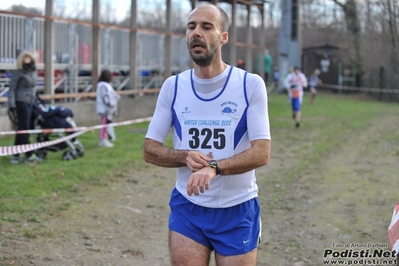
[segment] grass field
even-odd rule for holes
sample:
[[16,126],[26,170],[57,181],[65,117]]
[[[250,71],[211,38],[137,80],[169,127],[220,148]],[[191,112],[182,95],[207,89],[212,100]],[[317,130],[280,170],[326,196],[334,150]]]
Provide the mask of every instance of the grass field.
[[[79,137],[85,148],[85,155],[73,161],[65,161],[61,160],[62,152],[49,153],[47,158],[42,164],[32,165],[28,164],[12,165],[9,156],[0,157],[0,236],[2,225],[11,224],[16,228],[20,228],[26,222],[39,222],[43,219],[49,219],[69,209],[73,198],[99,186],[104,186],[116,179],[124,178],[123,172],[148,167],[142,159],[142,146],[146,128],[149,123],[142,123],[129,126],[116,127],[117,142],[114,148],[108,149],[98,147],[98,132],[87,132]],[[269,94],[269,114],[273,141],[283,139],[286,145],[291,146],[289,157],[285,158],[288,165],[293,156],[297,162],[291,167],[281,167],[277,177],[271,174],[268,178],[268,182],[281,185],[281,189],[270,189],[265,191],[276,203],[281,205],[281,199],[285,197],[287,192],[281,184],[294,182],[296,176],[328,154],[330,150],[339,146],[346,138],[352,138],[368,125],[374,118],[382,116],[387,113],[395,113],[399,118],[399,105],[390,103],[384,103],[358,99],[361,97],[343,95],[321,94],[313,106],[305,102],[302,110],[303,114],[301,128],[295,129],[286,95]],[[8,146],[13,144],[13,137],[0,138],[0,146]],[[384,138],[393,139],[398,137],[398,132],[386,132]],[[274,205],[264,204],[264,213],[273,213]],[[283,151],[272,149],[272,158],[282,157]],[[36,238],[35,232],[24,232],[26,237]],[[288,204],[281,207],[287,209],[294,208]],[[399,156],[399,147],[392,147],[396,152]],[[370,141],[377,141],[375,136],[370,136]]]
[[[116,128],[117,141],[124,145],[118,145],[113,149],[98,148],[98,131],[86,133],[78,137],[85,149],[84,156],[72,161],[62,161],[62,152],[49,152],[46,160],[40,164],[25,164],[11,165],[9,156],[0,157],[0,204],[0,224],[5,221],[22,222],[26,220],[35,220],[41,214],[46,213],[51,216],[67,208],[69,204],[68,199],[81,192],[89,185],[100,185],[104,182],[117,176],[123,169],[130,168],[142,167],[143,163],[141,151],[144,134],[147,124],[143,123],[130,126]],[[8,146],[13,144],[13,138],[1,138],[0,146]]]
[[[50,216],[63,209],[68,207],[68,198],[72,197],[88,184],[95,184],[100,185],[108,179],[112,179],[121,171],[126,168],[143,167],[142,152],[143,139],[148,122],[134,125],[117,127],[116,132],[119,145],[112,149],[104,149],[97,147],[97,131],[85,133],[79,137],[85,148],[85,156],[73,161],[65,161],[61,159],[62,152],[53,153],[49,152],[47,160],[43,164],[33,165],[26,164],[18,165],[11,165],[9,156],[0,157],[0,211],[2,215],[0,222],[5,220],[18,222],[35,219],[37,213],[47,212]],[[315,105],[303,105],[302,131],[307,131],[312,137],[312,145],[305,143],[298,143],[297,155],[300,156],[301,149],[313,149],[298,167],[305,168],[333,146],[339,145],[341,138],[355,130],[364,126],[372,119],[388,108],[399,113],[399,105],[366,101],[361,101],[343,96],[329,95],[318,98]],[[269,111],[272,134],[283,134],[285,139],[294,139],[297,132],[294,128],[287,98],[283,95],[270,94],[269,99]],[[13,138],[8,137],[0,139],[0,146],[12,146]],[[290,169],[291,172],[296,172],[301,169]]]

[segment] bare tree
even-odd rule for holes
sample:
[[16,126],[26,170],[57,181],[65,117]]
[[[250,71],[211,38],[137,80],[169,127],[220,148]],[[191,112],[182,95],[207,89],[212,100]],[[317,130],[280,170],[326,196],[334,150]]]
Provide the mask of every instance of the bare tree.
[[43,10],[42,10],[38,8],[31,7],[27,7],[23,5],[15,5],[11,6],[11,11],[16,12],[23,13],[27,13],[37,15],[43,15]]
[[386,0],[386,6],[388,14],[389,33],[391,41],[392,49],[391,66],[393,70],[395,80],[395,84],[399,84],[399,55],[398,48],[399,50],[398,43],[398,35],[399,35],[397,26],[399,21],[399,15],[397,9],[395,9],[395,2],[392,0]]
[[116,23],[115,14],[115,10],[112,6],[110,2],[111,1],[107,1],[102,5],[101,10],[101,21],[105,23],[110,23],[108,24],[114,23],[114,24]]
[[275,23],[274,22],[275,18],[274,14],[276,13],[276,6],[278,9],[278,5],[273,1],[270,1],[268,5],[267,6],[267,12],[268,16],[267,21],[269,23],[265,24],[270,28],[273,29],[275,27]]
[[54,8],[53,12],[55,17],[59,17],[63,18],[66,17],[66,8],[65,1],[63,0],[54,0]]
[[[151,1],[151,5],[149,0],[142,2],[144,7],[138,15],[138,23],[140,27],[140,28],[144,28],[156,30],[163,30],[166,24],[165,22],[166,12],[166,8],[162,1]],[[151,6],[151,9],[146,7]],[[146,3],[145,5],[143,4]]]
[[176,1],[171,5],[175,8],[172,8],[172,18],[173,16],[172,24],[172,28],[175,33],[178,33],[185,34],[186,30],[186,20],[188,16],[188,15],[191,10],[185,10],[183,9],[181,1]]
[[356,0],[346,0],[343,4],[338,0],[331,0],[335,3],[342,8],[345,16],[346,26],[348,30],[352,35],[353,41],[354,58],[352,60],[352,65],[354,69],[356,77],[356,83],[359,87],[363,84],[362,80],[364,72],[363,67],[363,59],[361,53],[361,28],[358,13]]

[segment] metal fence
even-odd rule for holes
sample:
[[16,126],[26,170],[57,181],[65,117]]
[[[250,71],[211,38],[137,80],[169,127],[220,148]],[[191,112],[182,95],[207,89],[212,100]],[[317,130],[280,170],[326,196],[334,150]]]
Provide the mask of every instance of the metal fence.
[[[91,63],[92,27],[89,23],[83,24],[60,21],[54,21],[54,51],[53,58],[55,73],[55,92],[72,93],[90,90],[91,76]],[[32,51],[36,56],[39,76],[38,83],[38,90],[43,89],[44,66],[43,61],[44,37],[44,18],[30,17],[0,13],[0,94],[6,94],[11,70],[16,69],[16,58],[22,50]],[[101,48],[101,67],[111,70],[115,74],[114,85],[116,89],[124,89],[129,82],[129,37],[130,31],[126,28],[101,28],[102,43]],[[137,59],[138,73],[138,89],[159,86],[159,76],[163,69],[165,54],[165,35],[143,31],[138,31]],[[190,58],[187,50],[184,37],[172,36],[172,72],[178,72],[188,68],[190,63]]]

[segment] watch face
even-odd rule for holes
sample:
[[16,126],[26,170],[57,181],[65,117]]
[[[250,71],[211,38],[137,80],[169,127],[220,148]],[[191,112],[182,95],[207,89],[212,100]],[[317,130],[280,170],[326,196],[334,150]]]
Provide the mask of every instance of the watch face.
[[209,167],[216,169],[216,173],[218,176],[221,172],[221,170],[217,161],[215,160],[213,160],[208,163]]
[[218,163],[217,161],[213,160],[208,163],[209,165],[210,166],[214,168],[217,167]]

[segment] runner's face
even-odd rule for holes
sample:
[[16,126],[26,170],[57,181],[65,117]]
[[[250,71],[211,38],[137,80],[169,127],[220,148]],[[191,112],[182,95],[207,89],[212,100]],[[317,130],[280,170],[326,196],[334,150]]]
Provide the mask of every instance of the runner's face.
[[214,60],[219,51],[222,44],[224,44],[223,38],[223,34],[220,30],[219,23],[221,16],[218,10],[213,7],[199,7],[190,13],[187,21],[186,40],[189,53],[195,63],[200,66],[209,66]]

